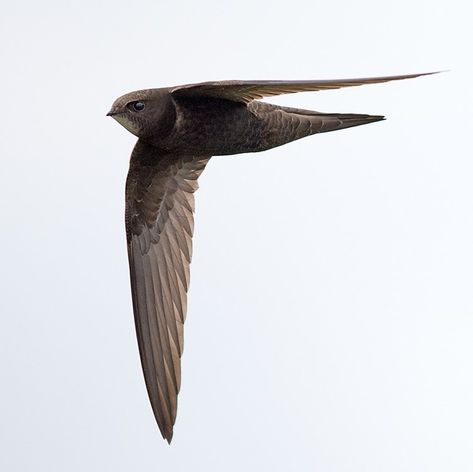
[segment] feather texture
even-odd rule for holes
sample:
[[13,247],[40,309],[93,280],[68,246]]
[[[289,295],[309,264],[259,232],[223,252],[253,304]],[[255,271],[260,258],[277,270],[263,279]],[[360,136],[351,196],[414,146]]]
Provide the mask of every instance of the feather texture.
[[430,75],[436,72],[426,73],[379,77],[347,79],[315,80],[285,81],[228,81],[206,82],[175,87],[171,92],[174,96],[181,97],[208,97],[217,98],[246,103],[259,99],[270,96],[308,91],[317,91],[334,89],[386,82],[414,78],[424,75]]
[[185,320],[187,304],[187,292],[189,285],[189,270],[192,254],[192,247],[194,198],[193,194],[198,188],[197,179],[207,164],[209,157],[177,156],[163,152],[139,140],[132,154],[126,189],[126,228],[134,313],[140,355],[148,393],[154,413],[163,437],[171,442],[177,407],[177,396],[180,388],[181,374],[180,360],[183,350],[183,325]]

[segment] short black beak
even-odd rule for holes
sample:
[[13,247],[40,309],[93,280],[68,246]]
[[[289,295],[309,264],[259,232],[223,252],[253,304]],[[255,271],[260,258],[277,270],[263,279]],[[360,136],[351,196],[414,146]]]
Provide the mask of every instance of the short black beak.
[[106,115],[107,116],[111,116],[115,115],[119,113],[116,109],[112,108]]

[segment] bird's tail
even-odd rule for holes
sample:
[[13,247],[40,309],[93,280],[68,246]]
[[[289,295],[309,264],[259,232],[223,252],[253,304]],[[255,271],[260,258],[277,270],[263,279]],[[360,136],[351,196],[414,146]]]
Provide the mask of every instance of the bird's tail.
[[322,120],[323,124],[322,128],[317,132],[324,132],[352,127],[366,124],[384,120],[386,118],[381,115],[353,114],[343,114],[319,114],[317,120]]
[[294,118],[298,119],[302,122],[310,122],[310,132],[306,135],[338,130],[384,120],[385,116],[379,115],[356,114],[338,113],[324,113],[308,110],[297,109],[284,107],[283,110]]

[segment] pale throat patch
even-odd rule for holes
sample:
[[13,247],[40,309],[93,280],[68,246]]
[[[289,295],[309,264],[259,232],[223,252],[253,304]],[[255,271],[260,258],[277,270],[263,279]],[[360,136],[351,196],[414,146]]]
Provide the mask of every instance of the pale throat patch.
[[118,114],[113,116],[114,119],[118,122],[130,132],[135,135],[138,136],[139,132],[139,127],[125,116],[120,114]]

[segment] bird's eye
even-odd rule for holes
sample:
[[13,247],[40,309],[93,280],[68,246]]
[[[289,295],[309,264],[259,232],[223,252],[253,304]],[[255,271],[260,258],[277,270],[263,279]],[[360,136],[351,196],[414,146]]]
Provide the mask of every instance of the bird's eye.
[[132,111],[139,112],[145,109],[145,103],[141,101],[135,101],[137,102],[132,102],[128,104],[128,108],[132,110]]

